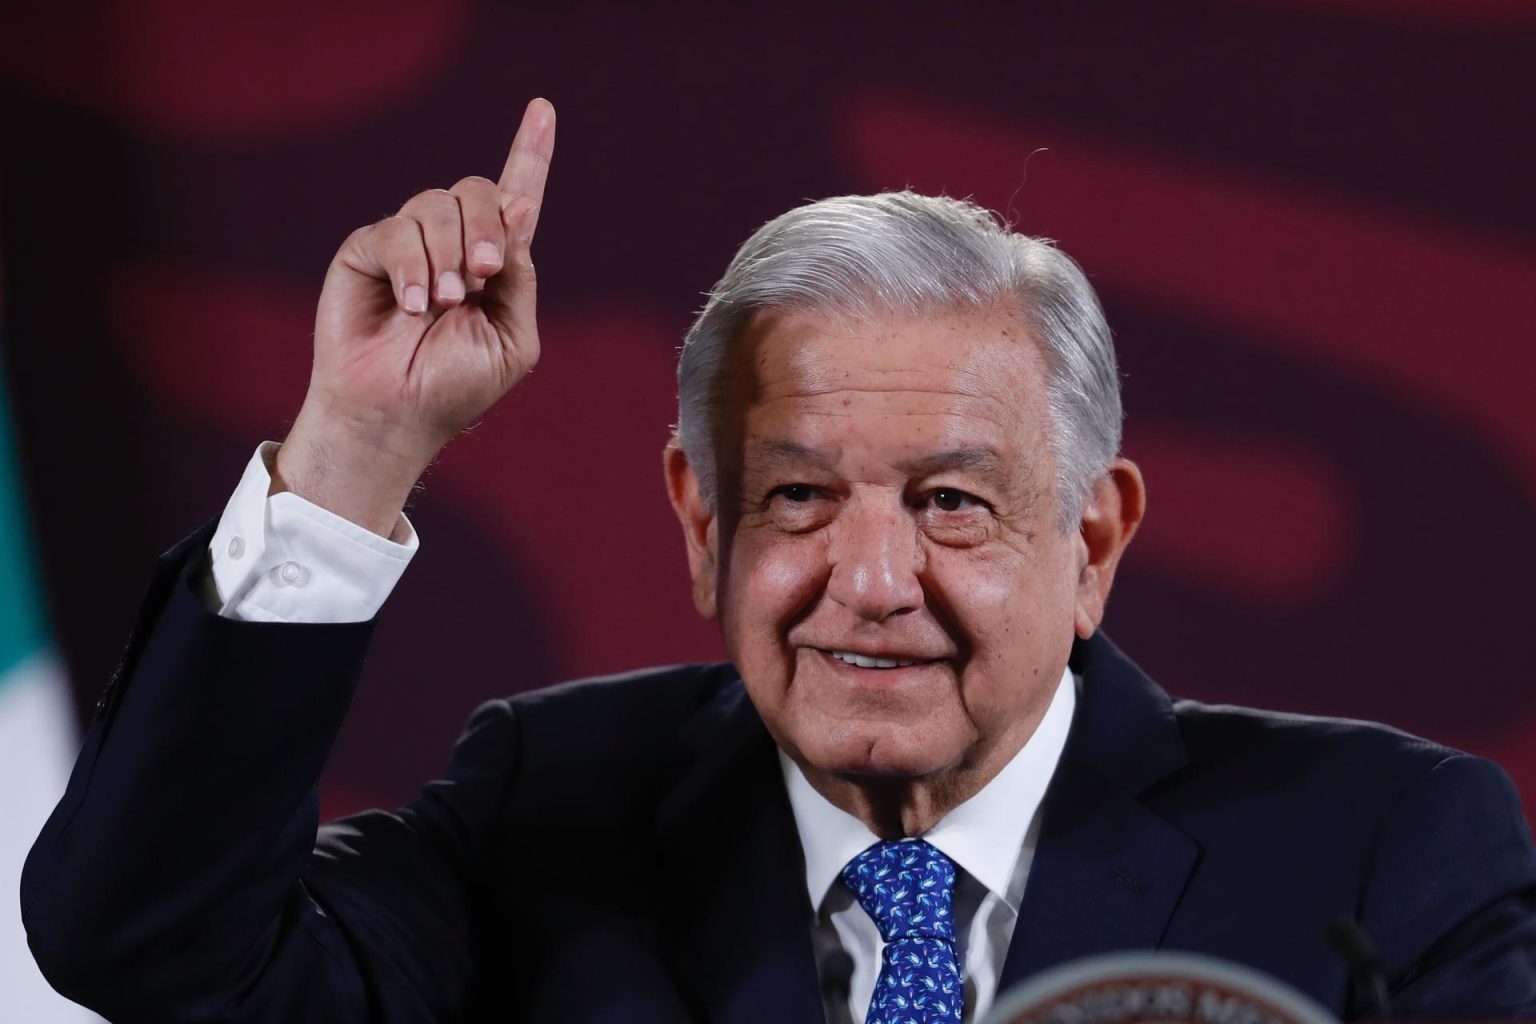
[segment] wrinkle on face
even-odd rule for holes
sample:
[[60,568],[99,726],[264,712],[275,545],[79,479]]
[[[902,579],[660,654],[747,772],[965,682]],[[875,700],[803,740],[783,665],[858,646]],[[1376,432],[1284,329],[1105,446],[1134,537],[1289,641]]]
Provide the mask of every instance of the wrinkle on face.
[[[1061,527],[1046,363],[1024,322],[1010,309],[855,322],[808,314],[761,314],[751,320],[714,383],[723,413],[715,426],[717,502],[708,508],[673,497],[692,537],[709,534],[695,577],[764,725],[822,794],[884,836],[918,834],[995,775],[1032,734],[1062,677],[1074,638],[1096,623],[1116,560],[1140,516],[1140,475],[1131,464],[1120,469],[1126,502],[1115,523],[1084,518],[1074,530]],[[912,663],[892,668],[850,665],[837,651]],[[1085,576],[1091,542],[1101,573]]]
[[[721,498],[719,607],[728,646],[771,733],[813,778],[910,774],[930,779],[975,773],[1017,750],[1046,705],[1071,641],[1072,590],[1065,538],[1053,527],[1056,508],[1044,361],[1017,316],[993,313],[850,325],[807,314],[761,314],[750,323],[725,378],[733,414],[719,424]],[[924,651],[944,658],[908,687],[842,686],[824,650],[838,647]],[[964,510],[936,511],[930,495],[959,488]],[[788,481],[796,486],[793,502],[782,491]]]

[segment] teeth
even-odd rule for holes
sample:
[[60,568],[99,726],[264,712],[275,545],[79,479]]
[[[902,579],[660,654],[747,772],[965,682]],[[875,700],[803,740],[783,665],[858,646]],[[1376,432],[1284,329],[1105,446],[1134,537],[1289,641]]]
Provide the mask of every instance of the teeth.
[[914,660],[909,660],[878,658],[842,651],[830,651],[831,656],[841,661],[863,668],[889,669],[919,664]]

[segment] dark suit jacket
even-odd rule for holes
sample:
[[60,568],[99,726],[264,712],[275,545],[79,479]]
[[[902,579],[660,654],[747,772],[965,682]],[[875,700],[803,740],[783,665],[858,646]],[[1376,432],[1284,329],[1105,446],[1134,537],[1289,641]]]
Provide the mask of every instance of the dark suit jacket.
[[[569,685],[482,705],[457,748],[446,776],[399,813],[367,812],[317,830],[315,781],[346,710],[373,625],[293,626],[224,621],[208,612],[186,582],[208,541],[205,529],[163,560],[123,666],[104,697],[65,795],[37,841],[23,875],[24,915],[35,955],[55,987],[120,1024],[204,1021],[652,1021],[783,1022],[821,1019],[802,854],[769,737],[730,665],[679,667]],[[1362,1005],[1322,933],[1335,918],[1355,917],[1381,948],[1397,1013],[1403,1017],[1536,1015],[1536,860],[1514,788],[1495,765],[1381,727],[1173,702],[1103,637],[1078,645],[1072,657],[1084,683],[1066,750],[1045,802],[1042,831],[1003,983],[1084,954],[1135,947],[1203,951],[1249,963],[1293,984],[1343,1015]]]

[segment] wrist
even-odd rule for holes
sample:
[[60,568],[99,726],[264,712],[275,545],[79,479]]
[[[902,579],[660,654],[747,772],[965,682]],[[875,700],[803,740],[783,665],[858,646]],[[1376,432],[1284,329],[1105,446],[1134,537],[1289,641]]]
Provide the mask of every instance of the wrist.
[[269,495],[289,491],[380,536],[391,537],[400,525],[400,516],[409,495],[437,449],[427,453],[405,439],[382,432],[364,429],[343,419],[317,415],[304,410],[273,460]]

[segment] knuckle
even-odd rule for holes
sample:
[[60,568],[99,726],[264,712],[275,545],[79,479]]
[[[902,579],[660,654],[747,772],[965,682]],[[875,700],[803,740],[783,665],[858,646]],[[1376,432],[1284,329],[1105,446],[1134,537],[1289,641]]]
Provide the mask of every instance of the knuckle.
[[376,222],[372,227],[373,232],[382,240],[387,241],[396,240],[407,234],[414,229],[414,223],[411,219],[399,214],[396,214]]
[[482,176],[466,176],[458,181],[450,191],[454,194],[483,192],[487,190],[494,191],[496,187],[493,182]]
[[452,193],[442,189],[434,189],[417,194],[402,207],[400,213],[409,215],[419,219],[441,220],[450,217],[457,217],[458,205],[457,199]]
[[488,195],[463,196],[461,208],[463,221],[467,235],[480,239],[486,239],[500,241],[504,233],[501,225],[498,207],[493,196]]
[[425,255],[419,241],[402,237],[395,242],[382,247],[383,251],[380,256],[380,262],[391,267],[391,275],[413,271],[418,272],[426,265]]

